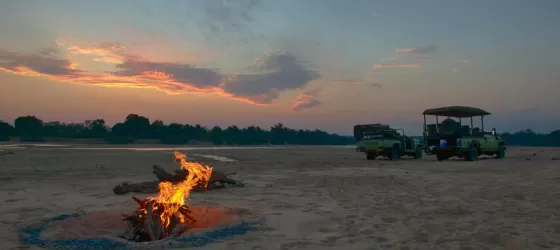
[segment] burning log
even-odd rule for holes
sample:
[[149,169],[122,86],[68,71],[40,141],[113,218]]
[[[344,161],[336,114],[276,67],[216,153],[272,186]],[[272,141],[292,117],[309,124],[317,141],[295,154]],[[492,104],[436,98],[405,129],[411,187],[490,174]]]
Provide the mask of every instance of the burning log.
[[[187,205],[180,205],[178,209],[169,217],[168,221],[162,220],[166,211],[166,208],[170,206],[177,206],[177,204],[162,204],[150,199],[143,200],[133,197],[139,206],[132,215],[124,215],[124,220],[129,222],[129,228],[122,237],[128,240],[140,242],[159,240],[172,236],[178,236],[185,232],[189,223],[194,223],[195,219],[190,216],[191,211],[189,210]],[[183,229],[176,230],[179,225],[183,225]]]
[[[114,193],[120,195],[131,192],[144,193],[153,193],[157,192],[159,183],[164,182],[178,183],[184,181],[188,176],[188,170],[182,169],[175,171],[175,174],[170,174],[162,168],[157,165],[152,165],[153,173],[159,181],[135,183],[131,184],[126,182],[116,186],[113,190]],[[200,184],[194,187],[193,191],[203,191],[215,189],[225,188],[225,184],[227,184],[238,187],[242,187],[244,185],[239,181],[230,178],[228,177],[237,173],[224,173],[217,171],[213,171],[206,187]]]

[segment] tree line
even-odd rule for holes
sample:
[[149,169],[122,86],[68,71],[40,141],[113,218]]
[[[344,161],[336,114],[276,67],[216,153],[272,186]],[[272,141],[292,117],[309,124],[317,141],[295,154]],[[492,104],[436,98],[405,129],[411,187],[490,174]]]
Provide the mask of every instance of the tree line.
[[0,120],[0,141],[6,141],[13,137],[18,137],[21,142],[44,142],[46,138],[101,139],[114,144],[129,144],[141,139],[155,139],[164,144],[186,144],[190,141],[199,141],[210,142],[216,145],[248,145],[271,144],[279,145],[283,144],[302,145],[345,145],[354,143],[353,138],[325,132],[317,129],[313,130],[291,129],[279,123],[268,129],[264,129],[258,126],[251,126],[244,128],[240,128],[234,125],[223,128],[218,126],[207,128],[198,124],[194,125],[174,123],[166,124],[160,120],[151,121],[146,117],[136,114],[129,114],[123,122],[117,123],[111,127],[106,125],[103,119],[88,120],[82,123],[65,123],[57,121],[45,122],[34,116],[22,116],[15,119],[13,125]]
[[[234,125],[223,128],[216,126],[212,128],[207,128],[200,125],[179,124],[177,123],[165,124],[160,120],[151,121],[146,117],[135,114],[129,114],[124,121],[108,127],[103,119],[88,120],[82,123],[65,123],[57,121],[45,122],[34,116],[22,116],[15,119],[14,126],[4,121],[0,121],[0,141],[6,141],[13,137],[18,137],[21,142],[44,142],[46,138],[102,139],[109,143],[120,144],[132,143],[140,139],[155,139],[164,144],[186,144],[192,141],[210,142],[216,145],[250,145],[269,144],[280,145],[284,144],[301,145],[347,145],[356,143],[353,137],[337,135],[318,130],[299,130],[288,128],[279,123],[268,129],[264,129],[258,126],[251,126],[244,128],[240,128]],[[556,130],[550,133],[537,133],[529,129],[511,133],[507,132],[500,135],[509,145],[530,146],[560,146],[560,130]]]
[[530,146],[546,146],[555,147],[560,146],[560,130],[556,130],[549,133],[544,134],[535,132],[530,129],[525,129],[527,130],[523,130],[513,133],[504,133],[500,136],[505,140],[506,140],[509,145]]

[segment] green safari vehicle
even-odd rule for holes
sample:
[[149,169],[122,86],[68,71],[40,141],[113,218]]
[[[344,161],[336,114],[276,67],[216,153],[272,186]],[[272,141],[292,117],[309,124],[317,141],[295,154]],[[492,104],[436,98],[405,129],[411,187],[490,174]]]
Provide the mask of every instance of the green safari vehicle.
[[[498,159],[505,158],[506,142],[499,137],[494,128],[491,132],[484,132],[484,117],[491,114],[484,110],[478,108],[462,106],[451,106],[438,108],[428,109],[423,112],[424,118],[424,142],[426,145],[425,151],[427,155],[436,155],[439,161],[448,159],[455,156],[462,157],[466,160],[471,161],[477,160],[480,155],[495,155]],[[436,120],[435,124],[426,124],[426,115],[435,116]],[[473,121],[473,117],[480,117],[480,127],[475,127]],[[463,120],[470,117],[470,125],[463,125]],[[439,117],[445,117],[444,121],[439,122]]]
[[367,160],[374,160],[379,156],[384,156],[392,160],[397,160],[404,156],[411,156],[415,159],[421,159],[423,146],[419,141],[413,138],[406,136],[403,129],[391,129],[388,125],[378,124],[367,124],[363,125],[354,125],[354,136],[357,142],[357,146],[356,151],[365,153]]

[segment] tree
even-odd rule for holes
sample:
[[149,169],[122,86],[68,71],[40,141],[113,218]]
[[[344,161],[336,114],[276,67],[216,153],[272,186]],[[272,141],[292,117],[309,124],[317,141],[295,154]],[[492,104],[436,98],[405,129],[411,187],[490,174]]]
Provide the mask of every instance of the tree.
[[185,130],[183,125],[175,123],[173,123],[169,125],[163,130],[162,138],[161,136],[160,141],[161,142],[165,144],[186,144],[188,141],[188,137]]
[[126,118],[124,122],[124,124],[129,132],[129,134],[135,138],[135,139],[139,139],[140,138],[145,139],[149,138],[150,132],[150,122],[148,118],[134,114],[129,114]]
[[210,132],[210,138],[213,144],[218,145],[222,145],[223,143],[223,136],[222,134],[223,132],[221,128],[217,126],[216,126],[212,128]]
[[132,143],[135,139],[135,138],[130,132],[128,128],[128,126],[123,123],[116,123],[111,129],[110,133],[107,134],[106,139],[108,142],[118,144],[125,144]]
[[0,141],[9,141],[11,136],[14,134],[14,128],[9,124],[8,123],[1,120],[0,121]]
[[85,121],[85,126],[87,129],[87,137],[96,138],[101,138],[105,137],[108,132],[108,130],[105,124],[105,120],[103,119],[96,119],[92,121],[89,120]]
[[15,119],[14,124],[16,130],[20,136],[20,141],[25,142],[40,142],[44,141],[42,133],[43,121],[34,116],[22,116]]
[[155,139],[160,139],[163,134],[165,127],[163,121],[159,120],[154,120],[150,126],[150,138]]

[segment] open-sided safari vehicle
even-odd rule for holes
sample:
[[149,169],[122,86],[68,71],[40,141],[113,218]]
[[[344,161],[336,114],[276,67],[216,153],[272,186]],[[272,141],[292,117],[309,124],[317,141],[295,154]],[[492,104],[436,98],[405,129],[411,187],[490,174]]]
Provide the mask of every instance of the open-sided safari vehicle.
[[392,160],[397,160],[403,156],[411,156],[415,159],[422,159],[422,144],[417,140],[407,136],[405,136],[403,129],[391,129],[388,125],[376,124],[368,124],[364,125],[354,125],[354,136],[357,143],[356,152],[365,152],[367,160],[373,160],[380,156],[385,156]]
[[[425,151],[428,155],[436,155],[438,160],[446,160],[453,156],[462,157],[467,160],[472,161],[477,160],[479,155],[495,155],[497,159],[505,156],[506,145],[505,141],[500,139],[497,134],[495,128],[490,132],[484,132],[484,117],[491,114],[484,110],[478,108],[461,106],[451,106],[439,108],[428,109],[423,112],[424,118],[424,143],[426,144]],[[426,124],[426,115],[436,116],[436,124]],[[474,126],[473,121],[473,117],[480,117],[480,128]],[[470,125],[463,125],[463,118],[470,118]],[[439,117],[445,117],[444,121],[439,122]],[[459,119],[457,121],[452,118]]]

